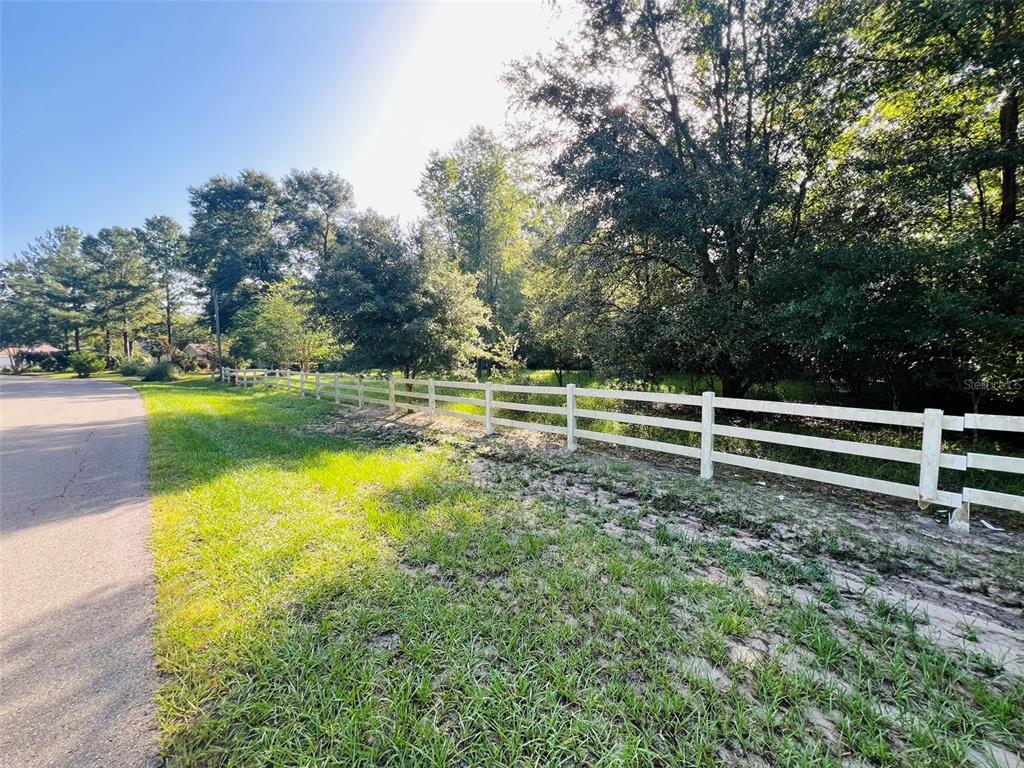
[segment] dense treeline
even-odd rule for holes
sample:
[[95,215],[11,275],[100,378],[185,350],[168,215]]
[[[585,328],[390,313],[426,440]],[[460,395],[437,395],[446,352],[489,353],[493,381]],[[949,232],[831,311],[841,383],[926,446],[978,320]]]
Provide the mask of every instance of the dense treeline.
[[426,214],[410,227],[355,206],[351,185],[333,173],[295,171],[280,181],[255,171],[212,179],[189,191],[193,219],[187,232],[167,217],[153,217],[137,230],[113,227],[88,236],[62,226],[41,238],[4,270],[3,333],[7,345],[47,341],[67,349],[88,346],[111,358],[133,354],[136,339],[176,346],[212,333],[222,357],[270,363],[435,372],[592,367],[602,376],[647,382],[679,372],[708,374],[731,396],[785,379],[803,379],[850,400],[978,406],[983,399],[1011,402],[1024,388],[1024,231],[1019,214],[1019,98],[1024,70],[1024,15],[1012,0],[949,3],[830,0],[702,0],[685,4],[647,0],[587,0],[578,32],[553,54],[515,64],[506,78],[521,123],[515,145],[477,128],[450,150],[430,157],[418,188]]

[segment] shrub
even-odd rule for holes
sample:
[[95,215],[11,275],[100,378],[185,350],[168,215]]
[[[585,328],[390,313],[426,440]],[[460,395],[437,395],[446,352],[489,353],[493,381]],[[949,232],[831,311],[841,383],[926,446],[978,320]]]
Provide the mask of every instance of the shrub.
[[119,362],[120,372],[122,376],[134,376],[139,375],[147,369],[147,364],[144,358],[138,355],[133,355],[129,357],[123,358]]
[[164,360],[146,368],[141,379],[146,382],[163,381],[172,381],[175,377],[176,369],[173,363]]
[[91,351],[79,351],[68,356],[69,363],[77,375],[82,378],[88,378],[94,373],[102,371],[105,367],[105,360]]
[[42,369],[47,372],[62,372],[69,369],[68,353],[64,352],[57,352],[48,355],[39,363]]

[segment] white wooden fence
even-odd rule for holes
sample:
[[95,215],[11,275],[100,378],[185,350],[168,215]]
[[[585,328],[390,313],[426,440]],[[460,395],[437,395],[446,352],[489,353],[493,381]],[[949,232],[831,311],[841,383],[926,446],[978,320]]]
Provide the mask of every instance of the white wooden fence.
[[[580,439],[663,452],[700,460],[700,478],[711,480],[716,463],[766,472],[918,501],[920,507],[935,505],[950,509],[950,527],[968,531],[971,503],[1024,513],[1024,496],[966,487],[953,491],[939,489],[939,469],[961,470],[976,469],[1024,475],[1024,458],[979,453],[955,454],[941,452],[943,432],[970,429],[1024,433],[1024,417],[974,414],[951,416],[930,408],[920,413],[720,397],[711,392],[695,395],[576,387],[573,383],[563,387],[395,378],[370,378],[331,373],[308,373],[283,370],[222,368],[220,377],[243,387],[264,385],[356,405],[375,404],[395,410],[417,411],[480,422],[488,435],[500,426],[563,435],[569,450],[575,450]],[[715,436],[735,438],[913,464],[919,466],[919,483],[914,485],[718,451],[714,447]],[[920,448],[909,448],[726,425],[714,422],[716,409],[886,425],[921,429]],[[579,420],[597,420],[699,433],[699,447],[589,430],[579,427]],[[606,401],[633,401],[688,406],[701,410],[699,421],[577,407],[578,397]],[[558,416],[565,426],[496,416],[496,412],[523,412]],[[545,405],[499,399],[505,393],[554,396],[565,404]],[[483,413],[472,413],[445,407],[451,404],[479,407]],[[438,388],[458,394],[437,393]]]

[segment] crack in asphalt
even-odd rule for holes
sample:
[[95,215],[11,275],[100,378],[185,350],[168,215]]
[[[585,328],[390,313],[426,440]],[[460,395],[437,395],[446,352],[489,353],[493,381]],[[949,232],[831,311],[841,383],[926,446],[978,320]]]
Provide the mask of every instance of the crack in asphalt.
[[88,452],[83,453],[83,449],[88,445],[95,432],[94,428],[88,432],[82,442],[81,446],[75,448],[74,453],[77,456],[81,455],[75,469],[65,484],[61,494],[56,498],[66,498],[68,492],[79,475],[83,473],[85,465],[89,458]]

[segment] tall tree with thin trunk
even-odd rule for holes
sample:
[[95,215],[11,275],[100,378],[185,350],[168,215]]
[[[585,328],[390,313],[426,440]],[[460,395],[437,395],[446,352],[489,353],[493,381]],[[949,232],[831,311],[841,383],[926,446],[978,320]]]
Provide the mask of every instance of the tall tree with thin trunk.
[[[116,226],[102,229],[95,235],[87,236],[82,242],[83,253],[95,276],[97,292],[97,314],[108,333],[116,328],[121,337],[123,353],[127,356],[133,355],[136,332],[151,319],[158,306],[155,275],[152,264],[145,257],[142,243],[137,232],[131,229]],[[110,355],[109,336],[107,354]]]
[[179,224],[170,216],[155,216],[147,219],[137,234],[142,244],[144,253],[154,269],[162,296],[167,344],[173,344],[173,317],[179,305],[184,277],[186,240],[184,232]]

